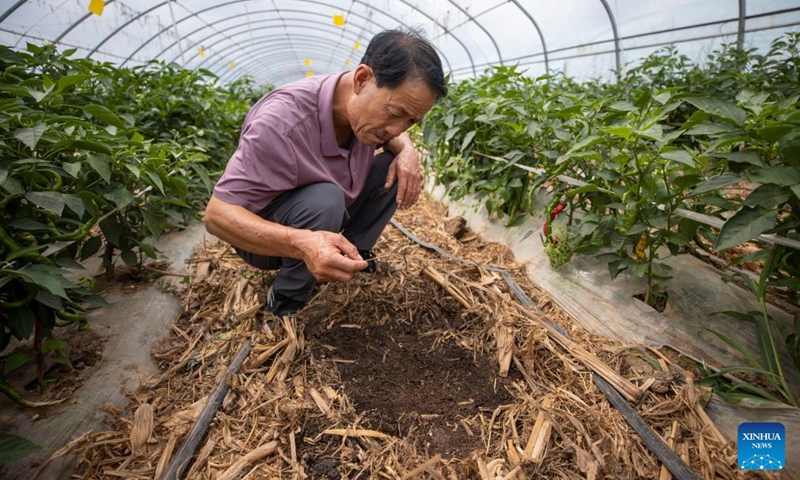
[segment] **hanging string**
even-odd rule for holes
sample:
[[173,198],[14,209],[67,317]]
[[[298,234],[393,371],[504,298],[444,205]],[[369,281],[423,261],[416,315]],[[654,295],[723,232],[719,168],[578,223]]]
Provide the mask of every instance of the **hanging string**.
[[168,0],[168,5],[173,26],[177,39],[177,43],[180,53],[183,68],[187,67],[186,66],[186,62],[183,48],[179,31],[176,24],[173,7],[172,6],[172,0]]

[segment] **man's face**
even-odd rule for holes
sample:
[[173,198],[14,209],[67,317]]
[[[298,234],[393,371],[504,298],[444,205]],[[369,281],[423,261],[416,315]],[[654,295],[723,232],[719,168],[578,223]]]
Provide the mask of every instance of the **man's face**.
[[419,122],[435,103],[435,93],[419,78],[410,78],[394,89],[386,87],[378,88],[373,74],[370,68],[361,64],[356,70],[354,79],[356,96],[348,113],[351,127],[359,141],[366,145],[376,145],[387,141],[401,134],[414,124]]

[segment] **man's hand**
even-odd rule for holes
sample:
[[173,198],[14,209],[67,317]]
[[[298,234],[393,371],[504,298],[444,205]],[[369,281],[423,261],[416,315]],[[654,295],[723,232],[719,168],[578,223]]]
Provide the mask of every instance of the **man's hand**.
[[304,231],[304,237],[299,246],[303,254],[303,259],[310,273],[319,281],[337,281],[346,282],[352,279],[357,272],[367,267],[368,263],[361,258],[356,248],[343,235],[325,231]]
[[[395,154],[395,158],[389,168],[385,185],[384,187],[389,190],[397,179],[398,187],[396,201],[400,208],[408,208],[416,203],[420,195],[422,187],[422,170],[417,153],[411,144],[409,138],[408,143],[402,142],[402,147],[398,149],[391,149]],[[398,137],[392,140],[398,140],[402,137]]]

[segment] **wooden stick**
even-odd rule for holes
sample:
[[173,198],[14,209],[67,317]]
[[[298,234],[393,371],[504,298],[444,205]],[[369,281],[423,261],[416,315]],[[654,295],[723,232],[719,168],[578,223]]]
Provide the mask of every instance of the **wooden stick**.
[[216,479],[219,480],[233,480],[238,478],[239,474],[244,467],[260,460],[276,450],[278,446],[278,441],[272,441],[250,452],[235,462]]
[[[678,423],[676,419],[672,425],[671,431],[667,441],[668,446],[672,449],[675,450],[676,437],[678,428]],[[666,466],[662,464],[659,477],[659,480],[672,480],[672,475],[669,471]]]
[[461,304],[468,309],[472,307],[471,303],[464,293],[462,292],[445,278],[442,274],[430,266],[426,266],[422,271],[423,273],[445,289],[449,293]]
[[391,439],[391,436],[381,432],[375,430],[359,429],[349,429],[327,429],[321,433],[323,434],[352,437],[369,437],[387,439]]
[[[251,339],[247,338],[230,365],[225,376],[221,378],[200,414],[197,420],[178,451],[164,477],[165,480],[179,480],[201,440],[204,436],[223,400],[228,391],[228,378],[237,374],[243,362],[251,350]],[[277,448],[277,442],[274,447]]]
[[[545,448],[549,442],[550,435],[552,430],[552,425],[541,410],[538,415],[525,449],[525,458],[532,460],[537,463],[542,461]],[[541,408],[546,409],[551,407],[553,403],[553,398],[548,396],[542,402]]]
[[329,417],[331,416],[331,412],[330,408],[328,404],[321,395],[314,387],[309,388],[309,393],[315,403],[318,407],[325,415]]
[[441,455],[437,454],[437,455],[428,460],[424,463],[401,477],[401,480],[408,480],[414,478],[419,475],[423,473],[427,468],[435,465],[441,461]]

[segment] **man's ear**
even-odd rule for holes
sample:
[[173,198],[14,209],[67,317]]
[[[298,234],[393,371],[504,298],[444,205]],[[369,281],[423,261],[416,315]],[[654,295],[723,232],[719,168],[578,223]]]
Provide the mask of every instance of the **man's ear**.
[[369,80],[373,77],[373,73],[372,69],[368,66],[363,64],[359,64],[354,71],[353,84],[354,92],[357,94],[361,93]]

